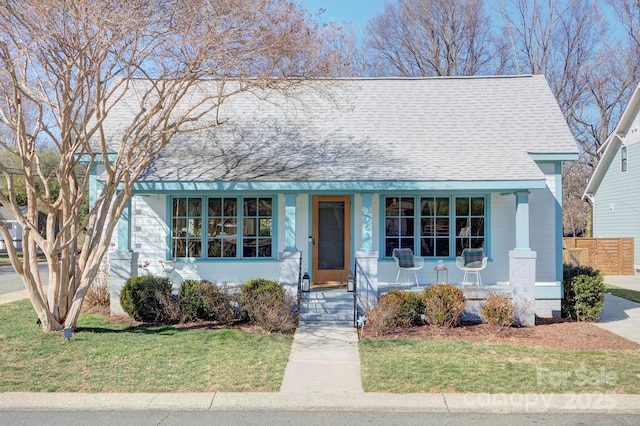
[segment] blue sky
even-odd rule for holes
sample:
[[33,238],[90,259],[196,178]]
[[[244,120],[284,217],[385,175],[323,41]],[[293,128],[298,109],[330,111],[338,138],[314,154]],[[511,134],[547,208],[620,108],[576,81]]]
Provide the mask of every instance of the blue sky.
[[356,28],[361,28],[369,19],[383,10],[384,5],[388,0],[294,0],[300,4],[314,16],[320,9],[325,9],[322,19],[326,21],[333,21],[339,23],[343,21],[352,21]]

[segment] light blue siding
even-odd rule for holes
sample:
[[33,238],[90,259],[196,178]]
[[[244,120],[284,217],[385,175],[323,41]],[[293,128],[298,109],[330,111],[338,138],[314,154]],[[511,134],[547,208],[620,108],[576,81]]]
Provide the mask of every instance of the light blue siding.
[[627,146],[628,162],[627,172],[621,172],[620,161],[620,147],[610,163],[594,196],[593,211],[593,236],[605,238],[633,237],[635,242],[634,257],[635,266],[640,264],[640,144],[636,143]]

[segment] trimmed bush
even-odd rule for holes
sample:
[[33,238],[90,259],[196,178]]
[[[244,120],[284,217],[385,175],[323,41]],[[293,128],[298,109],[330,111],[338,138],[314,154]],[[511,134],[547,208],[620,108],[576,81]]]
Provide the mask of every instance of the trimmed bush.
[[516,323],[516,307],[512,300],[502,294],[489,293],[486,297],[481,312],[481,317],[483,321],[495,329],[498,333],[512,326]]
[[425,310],[425,318],[428,324],[446,327],[452,327],[460,324],[462,315],[466,306],[463,291],[449,284],[438,284],[427,287],[422,293],[421,297]]
[[390,297],[384,297],[387,295],[382,295],[373,309],[365,309],[365,313],[367,320],[366,327],[373,336],[382,336],[388,333],[398,326],[398,318],[400,311],[400,304],[395,301]]
[[120,303],[124,311],[135,320],[145,322],[154,322],[163,320],[164,303],[171,298],[171,283],[167,278],[148,275],[131,277],[125,283],[120,294]]
[[192,321],[197,319],[213,321],[217,321],[223,324],[230,324],[236,317],[233,305],[233,297],[230,296],[226,288],[221,288],[217,285],[205,280],[184,280],[180,287],[179,294],[179,298],[182,314],[182,321]]
[[293,310],[294,301],[286,296],[284,289],[277,281],[258,278],[247,282],[242,286],[240,298],[240,305],[243,313],[249,320],[268,332],[291,333],[295,330],[297,322],[297,315]]
[[388,299],[392,305],[397,306],[395,318],[393,326],[400,326],[404,327],[414,325],[419,325],[422,321],[421,315],[424,311],[424,305],[419,295],[408,291],[392,290],[381,296],[379,300]]
[[562,310],[563,316],[582,321],[596,321],[601,314],[604,302],[604,294],[605,288],[603,276],[600,272],[590,267],[565,264],[563,268],[563,278],[564,296],[562,304]]

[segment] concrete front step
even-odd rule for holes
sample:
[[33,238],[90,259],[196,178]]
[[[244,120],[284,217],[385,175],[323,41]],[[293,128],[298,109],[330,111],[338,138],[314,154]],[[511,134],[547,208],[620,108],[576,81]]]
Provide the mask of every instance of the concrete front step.
[[353,323],[353,295],[342,289],[330,289],[332,290],[319,289],[302,295],[300,309],[300,324],[307,324],[330,323],[344,325]]

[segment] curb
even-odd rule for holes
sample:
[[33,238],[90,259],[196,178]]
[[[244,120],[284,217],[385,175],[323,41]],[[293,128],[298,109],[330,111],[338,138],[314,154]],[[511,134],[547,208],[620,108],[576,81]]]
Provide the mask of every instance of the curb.
[[613,413],[640,413],[640,395],[614,394],[456,394],[452,393],[414,394],[323,392],[293,393],[90,393],[45,393],[7,392],[0,394],[0,411],[34,411],[39,410],[62,411],[105,411],[126,410],[133,411],[152,410],[185,411],[233,410],[336,411],[423,412],[459,413],[568,413],[574,412]]

